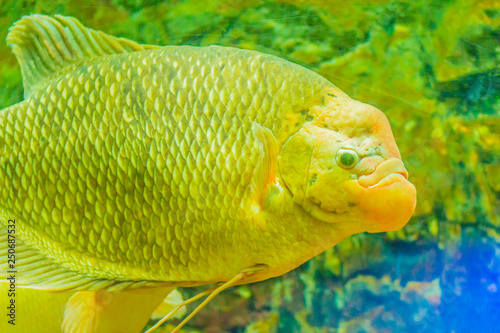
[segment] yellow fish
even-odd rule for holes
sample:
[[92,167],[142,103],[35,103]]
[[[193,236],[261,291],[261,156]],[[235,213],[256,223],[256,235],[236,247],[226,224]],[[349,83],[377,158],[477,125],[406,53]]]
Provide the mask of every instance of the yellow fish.
[[0,253],[1,272],[9,271],[7,253],[15,238],[15,276],[18,286],[55,291],[77,291],[66,303],[63,325],[63,332],[137,332],[145,322],[129,327],[119,319],[131,314],[121,304],[134,297],[154,298],[146,308],[138,305],[136,311],[151,312],[173,288],[223,283],[201,295],[211,295],[173,331],[177,330],[219,292],[233,285],[259,281],[282,275],[355,233],[396,230],[408,223],[416,203],[416,190],[409,180],[386,116],[378,109],[354,100],[315,72],[271,55],[226,47],[163,47],[143,45],[87,28],[73,17],[34,15],[23,18],[10,29],[7,39],[21,66],[26,99],[0,112]]

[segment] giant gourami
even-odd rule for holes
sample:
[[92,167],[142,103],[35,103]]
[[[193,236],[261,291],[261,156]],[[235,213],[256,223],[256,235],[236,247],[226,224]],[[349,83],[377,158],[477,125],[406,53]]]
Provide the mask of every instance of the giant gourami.
[[200,307],[228,286],[259,281],[281,275],[353,234],[363,232],[382,232],[401,228],[408,222],[416,205],[416,190],[410,182],[386,116],[376,108],[352,99],[318,74],[285,60],[258,52],[218,46],[203,47],[143,45],[87,28],[73,17],[32,15],[19,20],[6,37],[21,66],[26,99],[0,112],[0,212],[2,221],[0,247],[2,274],[7,270],[7,219],[15,219],[17,285],[50,291],[75,291],[66,305],[62,328],[64,332],[137,332],[144,323],[133,326],[120,324],[122,300],[144,294],[153,299],[150,306],[140,311],[151,312],[173,288],[220,283]]

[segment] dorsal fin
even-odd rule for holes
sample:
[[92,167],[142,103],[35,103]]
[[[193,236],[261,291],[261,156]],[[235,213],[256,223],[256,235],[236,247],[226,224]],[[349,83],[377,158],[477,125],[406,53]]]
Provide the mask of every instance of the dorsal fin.
[[32,15],[24,17],[9,29],[7,40],[17,58],[22,70],[25,97],[27,97],[46,81],[68,66],[76,64],[85,59],[113,54],[160,48],[159,46],[149,45],[142,45],[126,39],[113,37],[99,31],[84,27],[77,19],[58,15],[53,17],[41,15]]

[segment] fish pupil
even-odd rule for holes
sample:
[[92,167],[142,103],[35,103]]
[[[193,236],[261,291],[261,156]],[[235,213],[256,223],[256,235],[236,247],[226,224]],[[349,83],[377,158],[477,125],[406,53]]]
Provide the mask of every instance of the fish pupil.
[[340,159],[341,164],[345,166],[345,167],[349,167],[353,165],[356,161],[356,159],[354,155],[352,153],[348,152],[345,152],[341,154]]

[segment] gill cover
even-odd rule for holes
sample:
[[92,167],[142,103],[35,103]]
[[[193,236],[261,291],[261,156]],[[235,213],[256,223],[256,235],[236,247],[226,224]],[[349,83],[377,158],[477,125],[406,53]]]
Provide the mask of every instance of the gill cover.
[[305,127],[301,127],[303,128],[291,136],[284,144],[281,151],[281,157],[279,161],[279,167],[281,176],[287,187],[291,192],[294,200],[297,204],[302,205],[305,197],[309,174],[309,168],[313,151],[313,143],[311,138]]
[[352,211],[349,207],[354,199],[343,187],[344,183],[351,178],[351,171],[338,166],[336,156],[340,146],[337,142],[335,132],[308,123],[297,132],[291,136],[283,146],[280,162],[280,171],[284,182],[292,194],[294,201],[313,217],[325,222],[339,222],[351,219]]

